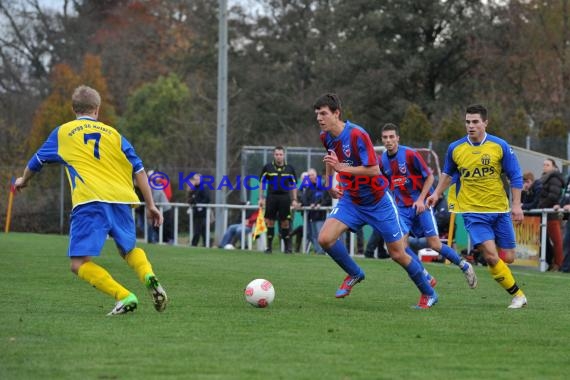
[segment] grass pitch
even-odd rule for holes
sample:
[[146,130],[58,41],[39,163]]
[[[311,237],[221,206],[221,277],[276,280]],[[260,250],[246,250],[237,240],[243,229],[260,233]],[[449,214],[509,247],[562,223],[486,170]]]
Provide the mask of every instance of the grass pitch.
[[[432,310],[413,310],[419,294],[403,270],[390,260],[357,260],[366,272],[366,280],[356,286],[352,295],[345,299],[334,299],[334,293],[344,275],[330,258],[321,256],[266,254],[256,252],[141,245],[146,251],[171,300],[164,314],[155,313],[150,299],[132,271],[117,255],[113,243],[109,241],[97,262],[106,267],[116,279],[139,296],[140,305],[134,313],[116,317],[105,317],[115,302],[70,273],[66,254],[68,238],[61,236],[11,233],[0,235],[0,261],[2,308],[0,315],[0,379],[401,379],[565,379],[570,371],[570,275],[545,273],[515,268],[513,272],[529,298],[529,307],[522,310],[506,310],[511,298],[491,278],[486,268],[476,267],[480,286],[471,291],[457,267],[440,264],[426,264],[427,269],[438,278],[439,303]],[[276,287],[276,299],[268,309],[255,309],[243,300],[243,287],[254,278],[268,278]]]

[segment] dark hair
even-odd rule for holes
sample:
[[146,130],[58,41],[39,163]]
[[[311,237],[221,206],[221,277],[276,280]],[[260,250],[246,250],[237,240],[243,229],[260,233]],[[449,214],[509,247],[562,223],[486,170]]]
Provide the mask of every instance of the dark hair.
[[556,163],[554,159],[550,158],[547,158],[544,160],[549,161],[552,163],[552,164],[554,168],[558,169],[557,163]]
[[399,129],[395,124],[391,123],[386,123],[382,128],[382,132],[387,131],[395,131],[396,135],[399,136]]
[[478,114],[480,115],[482,120],[485,121],[487,120],[488,112],[486,108],[483,105],[479,104],[473,104],[475,105],[471,105],[466,108],[466,114]]
[[327,93],[322,95],[316,99],[313,105],[313,109],[316,110],[326,106],[333,112],[339,109],[339,113],[342,114],[342,108],[341,101],[338,95],[333,93]]
[[285,151],[285,148],[283,146],[279,145],[274,148],[274,152],[278,150]]

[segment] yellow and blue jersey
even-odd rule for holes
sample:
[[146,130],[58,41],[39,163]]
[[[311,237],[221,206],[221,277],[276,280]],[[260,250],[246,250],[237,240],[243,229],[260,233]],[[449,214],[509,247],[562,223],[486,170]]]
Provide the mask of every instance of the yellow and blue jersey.
[[114,128],[89,117],[81,117],[75,120],[62,125],[55,129],[28,163],[29,170],[39,172],[45,163],[59,163],[65,166],[71,189],[73,207],[92,202],[100,202],[130,204],[138,203],[139,199],[134,191],[133,174],[145,169],[131,144]]
[[479,213],[494,213],[509,212],[510,208],[508,198],[501,179],[501,174],[505,173],[510,181],[511,187],[516,188],[522,188],[522,173],[516,155],[507,142],[495,136],[486,134],[481,143],[472,143],[467,136],[450,144],[446,156],[443,172],[452,177],[455,184],[455,200],[452,211],[450,206],[450,211],[458,213],[474,212]]

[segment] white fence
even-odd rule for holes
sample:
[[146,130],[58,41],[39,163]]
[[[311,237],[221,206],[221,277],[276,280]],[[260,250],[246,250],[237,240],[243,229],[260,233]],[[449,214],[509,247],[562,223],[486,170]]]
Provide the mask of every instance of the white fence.
[[[246,214],[248,210],[254,211],[259,207],[255,205],[204,204],[197,204],[196,207],[202,207],[207,209],[206,218],[206,233],[205,246],[209,248],[211,245],[211,232],[209,228],[214,209],[221,208],[223,212],[224,223],[222,224],[226,232],[228,225],[229,210],[239,210],[241,217],[241,224],[246,226],[247,220]],[[193,209],[188,203],[171,203],[167,204],[157,204],[162,213],[164,206],[168,205],[173,208],[173,245],[180,246],[179,235],[179,227],[182,218],[188,218],[188,230],[189,242],[191,242],[193,237]],[[525,215],[541,215],[540,232],[539,270],[543,272],[547,270],[548,265],[546,261],[547,223],[547,218],[548,214],[556,213],[557,214],[562,211],[552,209],[532,209],[534,210],[525,211]],[[302,252],[308,253],[307,235],[308,217],[308,211],[315,210],[308,207],[303,207],[296,210],[303,213]],[[240,245],[240,249],[254,249],[251,245],[247,247],[247,235],[244,228],[241,230]],[[354,233],[350,233],[349,253],[354,256],[356,237]],[[148,242],[148,221],[146,217],[144,219],[144,239]],[[159,227],[159,243],[163,243],[163,226]],[[321,210],[330,210],[332,207],[320,207]]]

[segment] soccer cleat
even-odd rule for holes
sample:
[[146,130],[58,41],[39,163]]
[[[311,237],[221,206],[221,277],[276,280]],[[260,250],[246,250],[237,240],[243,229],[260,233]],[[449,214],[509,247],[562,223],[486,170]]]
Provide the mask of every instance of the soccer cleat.
[[362,271],[361,273],[353,277],[349,275],[346,276],[343,282],[340,287],[337,291],[335,295],[336,298],[343,298],[349,295],[351,292],[353,286],[365,279],[365,275]]
[[471,289],[475,289],[477,287],[478,281],[477,277],[473,268],[471,264],[466,262],[467,269],[463,270],[464,274],[465,277],[468,284]]
[[268,248],[264,250],[265,255],[266,254],[270,254],[272,253],[272,249],[270,248]]
[[436,294],[435,291],[433,296],[429,296],[424,294],[422,294],[418,303],[414,308],[419,309],[428,309],[430,308],[438,302],[438,297],[437,292]]
[[523,295],[521,296],[514,296],[512,299],[511,304],[507,307],[510,309],[519,309],[527,306],[527,300],[525,296]]
[[121,300],[117,301],[114,308],[106,316],[111,316],[123,314],[134,311],[137,307],[138,301],[137,297],[131,292],[129,295]]
[[167,294],[154,275],[146,275],[146,286],[149,293],[153,301],[154,307],[158,312],[162,312],[166,307],[168,300]]

